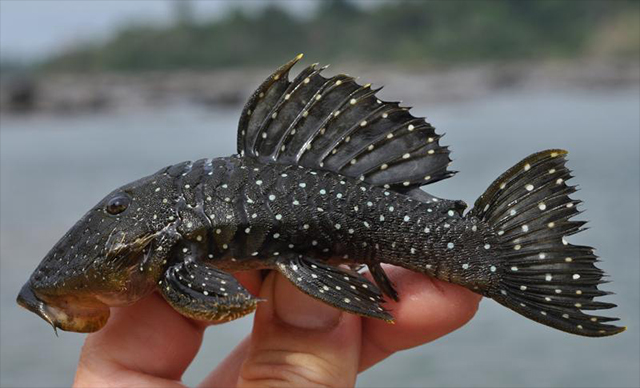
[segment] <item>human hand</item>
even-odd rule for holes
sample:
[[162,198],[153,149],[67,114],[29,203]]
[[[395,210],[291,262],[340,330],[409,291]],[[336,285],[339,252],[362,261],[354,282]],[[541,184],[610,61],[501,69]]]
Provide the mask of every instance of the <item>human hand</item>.
[[[386,267],[386,271],[394,282],[401,298],[400,302],[389,301],[386,305],[396,319],[395,324],[342,312],[301,293],[282,276],[273,272],[262,281],[257,271],[236,274],[238,278],[248,290],[267,300],[260,303],[255,313],[253,331],[201,382],[200,387],[296,387],[309,386],[346,387],[354,385],[358,373],[367,369],[398,351],[430,342],[457,329],[474,316],[481,297],[464,288],[396,267]],[[155,293],[131,306],[112,309],[112,315],[107,325],[100,331],[89,335],[82,350],[74,383],[74,387],[185,387],[179,380],[196,355],[208,323],[185,318],[168,305],[159,294]]]

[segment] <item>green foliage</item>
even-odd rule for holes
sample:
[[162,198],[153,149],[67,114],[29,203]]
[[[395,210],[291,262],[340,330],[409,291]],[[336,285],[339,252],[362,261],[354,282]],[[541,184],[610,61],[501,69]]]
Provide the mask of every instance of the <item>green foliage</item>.
[[313,58],[385,62],[451,63],[465,61],[475,61],[575,57],[586,53],[593,36],[618,15],[632,13],[640,19],[639,2],[634,0],[536,0],[474,0],[394,1],[377,3],[374,7],[361,8],[346,0],[321,1],[311,18],[298,19],[279,6],[271,5],[252,16],[238,7],[219,20],[196,23],[178,15],[176,23],[170,26],[131,25],[121,30],[107,43],[78,47],[55,56],[45,63],[44,68],[54,70],[105,70],[128,71],[181,69],[199,69],[245,65],[270,65],[280,63],[302,51]]

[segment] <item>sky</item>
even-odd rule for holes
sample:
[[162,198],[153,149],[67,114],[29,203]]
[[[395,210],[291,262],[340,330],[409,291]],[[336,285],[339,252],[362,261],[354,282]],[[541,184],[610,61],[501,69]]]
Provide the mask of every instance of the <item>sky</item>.
[[[0,55],[3,59],[36,60],[75,43],[107,37],[121,25],[134,20],[141,20],[155,22],[168,22],[171,18],[174,0],[0,0]],[[233,6],[253,10],[270,3],[284,4],[292,13],[308,14],[317,3],[313,1],[253,0],[234,1],[214,0],[193,1],[197,17],[209,17],[222,14]]]

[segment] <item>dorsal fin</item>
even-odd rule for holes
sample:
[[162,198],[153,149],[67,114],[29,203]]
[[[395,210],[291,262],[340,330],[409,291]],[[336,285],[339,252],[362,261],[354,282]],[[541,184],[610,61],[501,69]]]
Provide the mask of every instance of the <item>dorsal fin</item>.
[[281,67],[261,84],[244,107],[239,124],[238,135],[238,152],[242,155],[253,156],[266,163],[278,163],[332,171],[377,185],[391,188],[402,192],[452,176],[455,172],[447,170],[450,161],[448,148],[439,145],[440,136],[425,119],[412,116],[408,108],[400,107],[398,102],[386,102],[376,98],[376,91],[369,84],[359,85],[352,77],[342,74],[327,79],[320,74],[323,69],[314,64],[306,68],[291,81],[287,78],[290,70],[302,57],[302,53]]

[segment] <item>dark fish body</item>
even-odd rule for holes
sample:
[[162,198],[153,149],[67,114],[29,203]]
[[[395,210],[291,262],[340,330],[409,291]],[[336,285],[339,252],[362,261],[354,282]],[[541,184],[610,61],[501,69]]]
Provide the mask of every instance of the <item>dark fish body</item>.
[[[575,334],[604,337],[625,329],[604,323],[616,319],[590,315],[582,311],[614,307],[593,298],[608,294],[597,289],[603,274],[596,266],[592,248],[568,244],[564,237],[580,231],[584,222],[572,221],[578,202],[568,197],[576,189],[565,184],[570,177],[562,150],[547,150],[528,157],[498,178],[465,215],[465,202],[435,198],[419,187],[452,176],[448,149],[439,145],[439,137],[432,126],[395,103],[380,101],[368,85],[361,86],[345,74],[326,79],[314,65],[304,70],[291,82],[287,74],[299,57],[279,69],[260,86],[244,108],[238,130],[238,155],[177,164],[115,190],[85,215],[53,248],[21,291],[17,301],[63,331],[95,331],[107,323],[109,307],[132,303],[157,289],[176,310],[189,317],[224,322],[254,311],[257,301],[229,273],[250,269],[270,269],[279,271],[303,292],[350,313],[392,321],[393,317],[382,307],[383,295],[399,299],[380,264],[389,263],[467,287],[541,323]],[[357,271],[343,269],[341,263],[356,269],[367,265],[374,279],[372,284]]]
[[[368,184],[328,171],[320,171],[296,166],[266,165],[241,156],[209,160],[205,159],[172,167],[163,174],[176,176],[174,184],[179,197],[176,207],[181,208],[178,229],[182,234],[200,236],[196,249],[205,261],[219,268],[231,270],[272,268],[281,256],[303,254],[308,257],[324,261],[338,257],[341,263],[367,264],[372,265],[382,262],[412,267],[447,280],[454,278],[462,280],[462,270],[445,259],[453,252],[467,256],[483,256],[486,252],[483,246],[494,241],[483,225],[476,220],[460,217],[460,202],[438,199],[417,200],[412,197]],[[458,248],[447,248],[448,243],[454,243]]]

